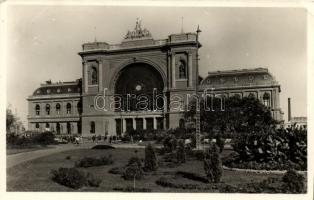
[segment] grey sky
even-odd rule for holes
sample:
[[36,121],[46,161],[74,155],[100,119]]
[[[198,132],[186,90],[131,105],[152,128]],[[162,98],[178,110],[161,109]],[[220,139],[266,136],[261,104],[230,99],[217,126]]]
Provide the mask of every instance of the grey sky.
[[79,6],[9,6],[8,13],[7,82],[7,101],[12,104],[13,108],[17,108],[19,116],[25,121],[27,116],[27,104],[26,97],[32,94],[37,87],[46,80],[59,81],[70,81],[81,77],[81,60],[77,54],[81,49],[81,43],[93,41],[96,34],[97,41],[105,41],[109,43],[120,43],[129,28],[133,30],[137,16],[142,20],[142,26],[149,29],[155,39],[165,39],[169,34],[181,32],[181,17],[184,16],[184,32],[194,32],[199,24],[202,31],[200,41],[203,46],[200,50],[200,73],[204,78],[209,71],[248,68],[267,67],[280,83],[282,90],[280,98],[281,107],[285,113],[285,120],[287,116],[287,98],[292,97],[292,116],[306,116],[306,80],[306,10],[301,8],[204,8],[148,7],[111,7],[99,6],[95,7]]

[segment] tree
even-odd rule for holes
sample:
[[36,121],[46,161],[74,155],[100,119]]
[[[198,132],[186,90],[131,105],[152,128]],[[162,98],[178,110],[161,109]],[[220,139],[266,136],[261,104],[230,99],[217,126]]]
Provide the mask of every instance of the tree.
[[[272,118],[270,110],[261,103],[258,99],[247,97],[242,98],[234,97],[227,98],[223,99],[210,97],[206,99],[201,99],[200,104],[201,131],[210,133],[214,130],[219,130],[223,134],[227,130],[233,132],[249,132],[262,129],[267,129],[273,126],[276,122]],[[193,121],[195,117],[196,106],[195,101],[189,103],[189,110],[185,114],[185,118],[188,120]]]
[[156,171],[158,168],[157,157],[154,149],[152,145],[150,143],[146,146],[145,150],[145,154],[144,169],[147,171]]
[[6,112],[6,129],[7,133],[9,133],[11,128],[13,127],[16,121],[16,118],[12,112],[10,108],[9,110],[7,107]]
[[212,144],[205,154],[204,157],[204,167],[205,173],[209,182],[213,182],[217,183],[220,182],[222,175],[223,172],[222,163],[218,149],[219,148],[215,145],[217,144]]
[[186,154],[185,149],[184,140],[179,140],[177,151],[177,159],[178,163],[185,163],[186,161]]

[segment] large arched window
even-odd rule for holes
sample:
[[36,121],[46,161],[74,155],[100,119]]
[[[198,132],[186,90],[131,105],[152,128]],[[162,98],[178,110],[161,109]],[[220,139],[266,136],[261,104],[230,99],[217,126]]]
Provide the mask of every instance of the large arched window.
[[49,115],[50,115],[50,104],[46,104],[46,114]]
[[269,108],[270,106],[270,97],[269,93],[264,93],[263,98],[263,104],[267,107]]
[[40,105],[38,103],[35,107],[35,111],[36,115],[40,115]]
[[66,106],[66,112],[67,114],[71,114],[71,111],[72,107],[70,103],[67,103]]
[[95,133],[95,123],[96,122],[92,121],[90,123],[90,133]]
[[60,115],[61,110],[61,106],[58,102],[56,105],[56,111],[57,115]]
[[179,63],[179,78],[181,79],[185,79],[186,77],[186,65],[184,61],[182,60],[180,60]]
[[91,84],[94,85],[98,83],[98,74],[97,69],[94,65],[91,69]]

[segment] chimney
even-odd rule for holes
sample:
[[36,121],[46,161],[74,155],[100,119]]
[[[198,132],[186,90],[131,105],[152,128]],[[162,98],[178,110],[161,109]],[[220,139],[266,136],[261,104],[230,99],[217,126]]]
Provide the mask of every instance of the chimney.
[[288,122],[291,121],[291,99],[289,96],[288,101]]

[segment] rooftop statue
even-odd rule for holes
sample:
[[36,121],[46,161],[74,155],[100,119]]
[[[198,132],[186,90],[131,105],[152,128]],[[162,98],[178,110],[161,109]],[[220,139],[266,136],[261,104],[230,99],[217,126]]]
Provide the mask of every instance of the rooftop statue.
[[146,28],[142,29],[141,24],[141,20],[140,22],[137,18],[136,25],[133,31],[128,31],[124,39],[127,40],[131,40],[143,38],[151,38],[152,36],[151,34]]

